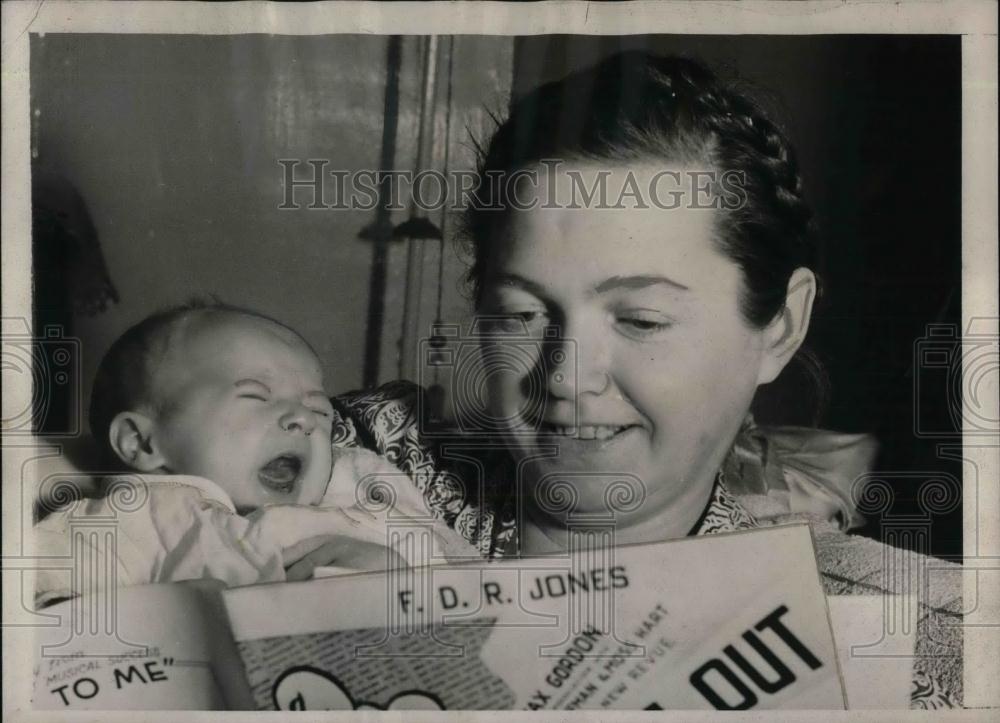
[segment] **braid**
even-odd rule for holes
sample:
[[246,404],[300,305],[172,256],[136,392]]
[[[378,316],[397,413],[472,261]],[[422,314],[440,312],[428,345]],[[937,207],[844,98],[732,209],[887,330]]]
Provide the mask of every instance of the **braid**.
[[724,214],[723,224],[728,232],[723,240],[724,250],[741,265],[748,282],[744,302],[744,311],[751,322],[763,326],[783,307],[788,278],[794,269],[801,266],[812,268],[817,264],[812,239],[812,212],[804,197],[803,184],[794,149],[781,130],[751,98],[726,86],[704,67],[695,61],[675,58],[655,62],[660,70],[656,74],[682,109],[674,122],[681,126],[688,125],[686,133],[711,138],[713,160],[719,170],[739,170],[744,174],[747,202],[737,212]]
[[776,200],[786,206],[786,211],[798,222],[806,224],[811,217],[811,211],[802,196],[803,184],[794,150],[776,125],[745,99],[735,95],[731,105],[738,110],[713,119],[715,132],[722,137],[727,137],[727,131],[746,141],[748,145],[757,151],[761,168],[770,175]]
[[757,104],[745,96],[723,87],[707,70],[692,61],[684,61],[676,73],[682,85],[689,89],[695,109],[693,116],[702,118],[705,129],[714,134],[723,147],[734,146],[744,153],[770,181],[767,185],[773,189],[773,198],[792,224],[800,226],[802,235],[807,233],[812,213],[803,196],[803,183],[794,149],[779,128],[764,113]]

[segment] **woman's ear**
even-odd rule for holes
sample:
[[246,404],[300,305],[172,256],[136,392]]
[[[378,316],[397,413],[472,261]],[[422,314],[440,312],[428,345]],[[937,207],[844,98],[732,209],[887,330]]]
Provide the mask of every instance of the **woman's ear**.
[[151,472],[161,469],[164,465],[164,459],[152,443],[153,420],[141,412],[127,411],[116,415],[112,421],[109,430],[110,445],[120,460],[130,468],[142,472]]
[[788,283],[785,305],[765,329],[764,336],[763,361],[761,365],[757,384],[765,384],[773,382],[802,345],[809,328],[812,309],[816,294],[817,284],[815,276],[811,270],[801,267],[792,273]]

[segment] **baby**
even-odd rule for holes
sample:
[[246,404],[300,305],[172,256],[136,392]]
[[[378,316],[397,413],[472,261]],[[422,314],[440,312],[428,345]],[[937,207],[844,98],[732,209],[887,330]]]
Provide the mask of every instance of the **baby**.
[[[98,369],[91,401],[90,426],[110,462],[123,465],[134,474],[107,479],[110,494],[52,514],[34,527],[40,555],[69,555],[74,526],[89,519],[114,517],[117,539],[114,551],[92,549],[92,554],[117,558],[117,586],[212,577],[232,585],[307,578],[316,565],[353,569],[383,569],[401,561],[386,545],[385,500],[399,519],[428,517],[422,498],[403,473],[367,449],[331,447],[331,432],[336,414],[324,389],[320,361],[305,339],[283,324],[252,312],[216,305],[191,305],[155,314],[128,330],[112,347]],[[39,571],[36,604],[102,588],[102,581],[67,583],[67,574]],[[113,487],[137,479],[142,503],[125,510],[115,504]],[[383,504],[362,505],[370,496]]]

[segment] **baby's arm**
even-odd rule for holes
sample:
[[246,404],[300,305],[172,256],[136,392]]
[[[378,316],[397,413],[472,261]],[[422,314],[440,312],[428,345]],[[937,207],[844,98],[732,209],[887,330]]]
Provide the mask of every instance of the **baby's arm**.
[[[79,501],[70,507],[54,512],[34,527],[35,554],[54,559],[53,569],[40,571],[36,578],[36,605],[43,605],[58,599],[97,592],[114,587],[207,578],[217,579],[231,586],[284,580],[281,551],[248,538],[249,522],[217,502],[205,498],[198,489],[180,483],[161,483],[146,485],[139,482],[133,497],[140,503],[126,507],[115,502],[115,495]],[[91,575],[70,575],[70,568],[99,571]]]
[[421,516],[427,513],[444,524],[439,526],[445,556],[451,559],[476,559],[481,556],[494,557],[502,554],[503,546],[494,544],[494,514],[491,508],[483,506],[479,493],[484,481],[472,476],[463,485],[462,474],[469,474],[466,464],[455,470],[453,461],[446,463],[442,458],[440,440],[434,441],[423,437],[419,420],[422,407],[421,398],[426,392],[408,380],[386,383],[377,389],[345,393],[331,400],[350,432],[351,446],[362,445],[409,477],[408,483],[396,485],[398,490],[407,489],[420,497]]
[[[477,558],[476,551],[458,534],[433,514],[423,495],[408,474],[382,456],[363,448],[335,449],[335,463],[328,488],[320,504],[339,508],[346,513],[381,531],[384,545],[406,551],[408,565],[413,566],[441,563],[447,560]],[[403,538],[409,538],[411,542],[402,545]]]
[[248,517],[247,538],[253,545],[281,550],[284,567],[290,580],[310,578],[314,567],[331,565],[352,570],[383,570],[405,564],[398,554],[389,548],[385,529],[362,510],[346,511],[331,507],[312,507],[296,505],[276,505],[257,510]]
[[328,574],[333,570],[352,572],[363,570],[381,570],[407,567],[406,560],[394,550],[382,545],[338,535],[325,535],[300,542],[285,550],[284,555],[286,562],[286,576],[288,581],[299,581],[313,578],[316,567],[328,568]]
[[433,518],[420,492],[406,473],[383,457],[370,450],[362,448],[338,449],[334,448],[334,464],[329,484],[320,505],[326,507],[336,507],[367,520],[377,520],[382,523],[394,517],[429,521]]
[[[335,460],[330,482],[319,507],[284,505],[264,508],[250,515],[251,527],[247,534],[259,545],[268,544],[282,549],[289,580],[311,576],[314,566],[332,566],[354,570],[380,570],[407,564],[413,566],[442,561],[457,543],[465,552],[470,549],[453,531],[435,522],[420,493],[407,474],[381,456],[363,448],[334,448]],[[404,545],[404,538],[411,538],[411,542]]]

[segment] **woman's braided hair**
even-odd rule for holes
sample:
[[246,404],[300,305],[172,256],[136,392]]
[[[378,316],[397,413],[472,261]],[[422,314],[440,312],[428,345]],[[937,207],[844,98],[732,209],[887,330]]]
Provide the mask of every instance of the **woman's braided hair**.
[[[600,64],[541,87],[516,101],[486,147],[480,149],[479,179],[527,169],[547,159],[622,164],[649,162],[668,164],[707,164],[717,173],[736,172],[745,193],[745,203],[719,213],[718,247],[741,267],[745,280],[741,309],[748,322],[762,328],[783,308],[789,277],[797,267],[816,268],[817,258],[810,228],[811,212],[802,195],[802,183],[793,149],[781,131],[750,98],[723,83],[701,63],[681,57],[660,57],[637,51],[618,54]],[[478,302],[492,240],[505,222],[506,212],[496,210],[496,188],[481,182],[465,215],[465,232],[472,245],[473,262],[468,275]]]

